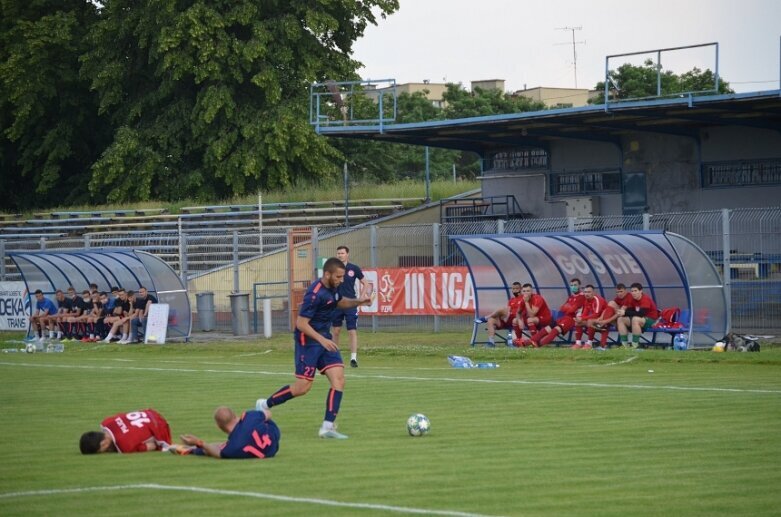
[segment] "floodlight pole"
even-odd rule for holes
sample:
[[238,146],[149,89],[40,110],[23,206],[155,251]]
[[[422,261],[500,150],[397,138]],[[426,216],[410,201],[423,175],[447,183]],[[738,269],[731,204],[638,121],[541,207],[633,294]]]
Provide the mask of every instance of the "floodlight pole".
[[430,161],[429,146],[425,146],[425,202],[428,203],[431,201],[430,184]]
[[348,169],[347,162],[344,162],[343,168],[344,188],[344,199],[345,197],[344,209],[345,227],[347,228],[350,226],[349,221],[349,182]]

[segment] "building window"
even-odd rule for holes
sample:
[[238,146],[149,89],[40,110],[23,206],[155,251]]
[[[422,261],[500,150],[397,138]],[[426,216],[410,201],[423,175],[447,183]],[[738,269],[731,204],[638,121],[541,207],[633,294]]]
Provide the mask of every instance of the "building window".
[[508,150],[490,154],[487,160],[485,170],[496,171],[514,171],[536,169],[544,169],[548,167],[548,153],[544,149],[534,148]]
[[606,170],[588,170],[573,172],[551,173],[549,177],[550,181],[550,195],[555,196],[573,196],[586,194],[605,193],[617,193],[621,191],[621,173],[620,169],[608,169]]
[[777,184],[781,183],[781,158],[770,158],[768,159],[723,161],[703,163],[701,167],[702,184],[703,188],[716,187],[732,187]]

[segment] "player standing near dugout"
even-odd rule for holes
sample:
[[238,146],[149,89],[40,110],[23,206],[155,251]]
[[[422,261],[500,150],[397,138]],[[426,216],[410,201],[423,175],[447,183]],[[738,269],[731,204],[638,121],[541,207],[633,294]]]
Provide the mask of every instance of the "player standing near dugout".
[[348,309],[368,304],[371,297],[364,296],[358,299],[343,298],[338,289],[344,280],[345,267],[342,261],[334,257],[327,260],[324,265],[322,278],[310,286],[305,294],[296,322],[296,329],[294,333],[294,347],[295,375],[297,379],[293,384],[284,386],[265,399],[257,399],[256,410],[266,411],[295,397],[306,395],[311,388],[317,370],[328,378],[331,386],[326,397],[324,421],[318,433],[321,438],[347,439],[347,436],[336,431],[335,421],[340,407],[345,382],[343,361],[336,343],[332,340],[330,331],[335,309]]
[[[340,294],[345,298],[357,298],[357,293],[355,287],[356,281],[359,280],[362,286],[361,292],[366,294],[366,296],[371,296],[371,286],[364,276],[360,267],[355,264],[349,262],[349,249],[346,245],[337,246],[336,257],[345,265],[345,274],[344,281],[339,288]],[[358,344],[357,331],[358,308],[345,309],[347,310],[337,309],[334,313],[334,318],[332,322],[332,328],[333,340],[338,347],[342,324],[343,320],[347,329],[350,342],[350,352],[351,350],[350,367],[358,368],[357,355]]]

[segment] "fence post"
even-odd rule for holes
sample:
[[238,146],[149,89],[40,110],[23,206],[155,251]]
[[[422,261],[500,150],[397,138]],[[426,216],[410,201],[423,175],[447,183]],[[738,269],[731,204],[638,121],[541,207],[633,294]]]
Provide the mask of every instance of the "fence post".
[[5,240],[0,239],[0,281],[6,281],[6,268],[5,245]]
[[647,213],[643,213],[642,215],[643,225],[643,230],[650,230],[650,226],[651,214]]
[[731,332],[731,268],[730,217],[730,209],[722,209],[722,236],[723,258],[723,277],[725,297],[727,317],[727,329]]
[[[433,239],[433,266],[436,267],[440,265],[440,223],[432,223]],[[440,332],[440,316],[436,315],[434,317],[434,332]],[[431,294],[434,296],[434,293]]]
[[84,248],[86,249],[90,249],[90,238],[89,234],[84,234],[83,238],[84,244]]
[[318,278],[319,260],[319,233],[318,228],[313,226],[311,232],[312,266],[313,278]]
[[[373,223],[370,227],[370,267],[377,269],[377,226]],[[377,333],[378,323],[377,316],[373,314],[371,317],[372,332]],[[378,290],[379,288],[379,277],[378,280],[378,285],[374,285],[374,290],[375,296],[379,296]]]
[[233,234],[233,292],[238,294],[239,290],[239,254],[238,247],[239,241],[238,236],[238,232],[234,231]]
[[179,261],[180,277],[184,285],[187,286],[187,271],[188,267],[187,260],[187,234],[179,232]]
[[496,233],[500,234],[505,233],[505,220],[499,219],[497,221],[497,229]]
[[45,237],[41,237],[40,240],[40,250],[46,250],[46,239]]
[[575,230],[575,222],[576,218],[574,217],[569,217],[567,218],[568,232],[574,232]]

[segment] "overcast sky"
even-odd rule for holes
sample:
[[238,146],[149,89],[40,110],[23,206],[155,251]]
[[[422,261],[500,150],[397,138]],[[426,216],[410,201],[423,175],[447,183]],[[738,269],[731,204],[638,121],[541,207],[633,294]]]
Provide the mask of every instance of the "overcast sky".
[[[577,86],[591,88],[604,78],[605,56],[654,49],[719,42],[719,73],[738,92],[779,89],[779,51],[781,32],[781,0],[661,0],[656,2],[588,0],[573,1],[555,0],[536,1],[508,0],[400,0],[399,11],[367,29],[364,37],[356,43],[354,57],[365,65],[360,74],[365,79],[396,79],[397,83],[416,82],[462,82],[467,88],[472,79],[506,79],[505,88],[509,91],[539,86],[574,87],[572,31],[555,30],[562,27],[583,27],[574,33],[577,53]],[[715,49],[711,48],[662,54],[662,64],[679,73],[695,67],[714,69]],[[614,68],[627,61],[638,64],[647,56],[611,60],[610,67]]]

